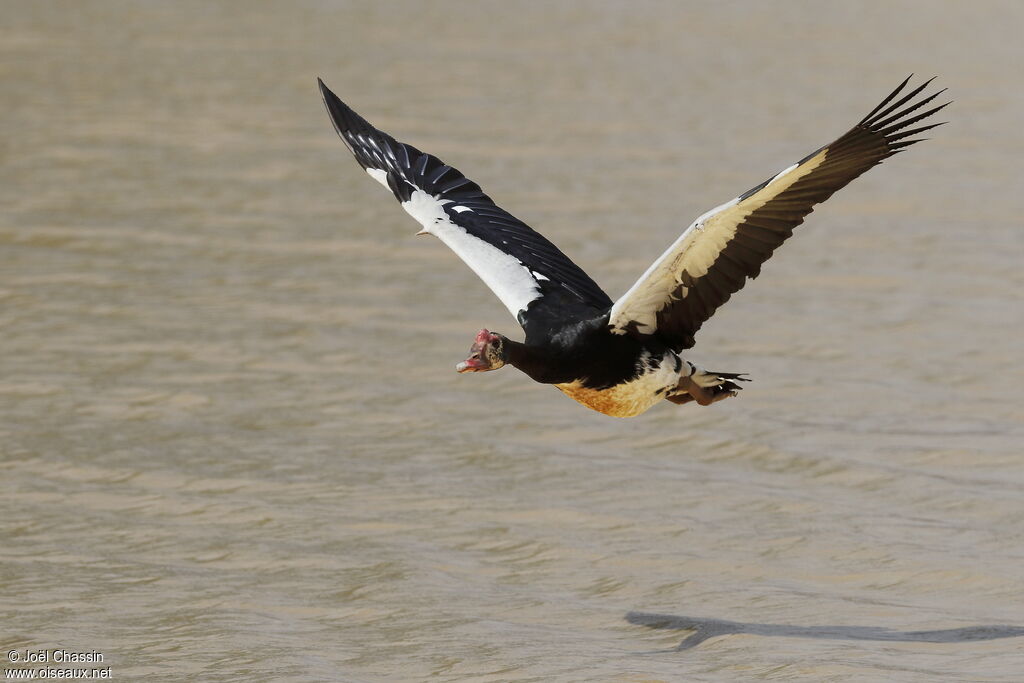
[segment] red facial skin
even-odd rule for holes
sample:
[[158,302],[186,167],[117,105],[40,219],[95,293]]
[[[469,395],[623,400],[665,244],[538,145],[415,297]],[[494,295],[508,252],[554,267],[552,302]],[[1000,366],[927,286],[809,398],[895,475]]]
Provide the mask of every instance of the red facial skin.
[[489,345],[495,342],[500,338],[486,329],[481,329],[476,336],[474,343],[471,348],[469,357],[464,361],[456,365],[456,369],[458,373],[488,371],[494,369],[490,364],[487,358],[487,353]]

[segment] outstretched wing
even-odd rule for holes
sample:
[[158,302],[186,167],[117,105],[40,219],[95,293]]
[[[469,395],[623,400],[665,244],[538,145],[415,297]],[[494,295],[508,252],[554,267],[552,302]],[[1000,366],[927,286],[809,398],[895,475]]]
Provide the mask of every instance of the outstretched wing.
[[376,129],[346,105],[318,79],[326,107],[339,135],[368,174],[389,188],[405,210],[423,226],[421,232],[436,235],[463,260],[491,289],[520,323],[527,326],[531,316],[545,310],[544,302],[556,303],[568,315],[585,316],[607,311],[612,302],[594,281],[548,240],[499,207],[474,183],[453,167]]
[[756,278],[763,263],[818,204],[867,170],[919,140],[907,138],[941,124],[906,129],[941,110],[946,104],[915,114],[943,91],[910,103],[929,84],[930,80],[893,102],[910,81],[909,77],[849,132],[747,192],[698,218],[612,307],[609,323],[613,332],[655,335],[678,351],[693,346],[695,333],[732,294],[743,287],[747,278]]

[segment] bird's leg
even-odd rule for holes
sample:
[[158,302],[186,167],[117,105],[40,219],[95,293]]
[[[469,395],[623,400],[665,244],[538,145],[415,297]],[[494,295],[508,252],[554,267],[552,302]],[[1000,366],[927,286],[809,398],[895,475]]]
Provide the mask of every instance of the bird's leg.
[[706,406],[710,405],[713,401],[711,394],[695,382],[689,377],[681,378],[677,386],[678,390],[684,391],[690,395],[699,405]]
[[681,378],[677,386],[677,390],[683,391],[689,394],[700,406],[707,406],[735,395],[737,394],[732,391],[723,391],[719,393],[714,392],[714,387],[705,388],[700,386],[690,377]]

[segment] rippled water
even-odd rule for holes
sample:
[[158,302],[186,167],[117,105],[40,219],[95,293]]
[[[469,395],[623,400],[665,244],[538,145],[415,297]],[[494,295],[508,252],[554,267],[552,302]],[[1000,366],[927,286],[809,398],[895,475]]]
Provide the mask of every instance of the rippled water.
[[[4,650],[99,650],[117,680],[797,680],[1016,681],[1024,677],[1024,510],[1021,223],[1022,5],[1015,3],[350,3],[6,2],[0,34],[0,207],[0,449],[0,637]],[[314,88],[316,75],[379,126],[459,166],[503,205],[547,234],[617,297],[693,218],[838,135],[909,72],[938,73],[956,101],[945,127],[830,200],[699,335],[695,361],[754,376],[741,398],[706,408],[666,404],[633,421],[606,419],[511,370],[470,377],[453,372],[480,327],[519,333],[498,302],[438,241],[412,238],[416,226],[355,164],[332,131]]]

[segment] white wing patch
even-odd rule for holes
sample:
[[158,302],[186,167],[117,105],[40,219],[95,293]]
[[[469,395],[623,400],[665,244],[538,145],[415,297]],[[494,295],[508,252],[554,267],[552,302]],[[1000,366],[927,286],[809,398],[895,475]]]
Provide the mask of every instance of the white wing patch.
[[673,300],[675,291],[681,287],[684,298],[687,291],[683,284],[683,273],[694,279],[706,275],[727,245],[735,235],[738,227],[751,213],[762,207],[820,165],[825,158],[827,150],[823,150],[801,164],[795,164],[777,174],[765,187],[744,199],[736,198],[700,216],[647,270],[626,293],[615,302],[610,312],[609,324],[613,333],[624,334],[628,325],[635,321],[639,333],[652,334],[657,330],[657,314]]
[[409,200],[402,203],[402,207],[424,227],[421,233],[429,233],[438,237],[470,267],[498,297],[515,318],[529,303],[541,296],[537,281],[529,269],[516,258],[485,241],[470,234],[463,228],[452,222],[444,210],[444,206],[453,200],[441,200],[417,188],[412,194]]
[[365,168],[366,172],[372,177],[387,188],[389,188],[387,178],[388,173],[386,170],[374,168]]

